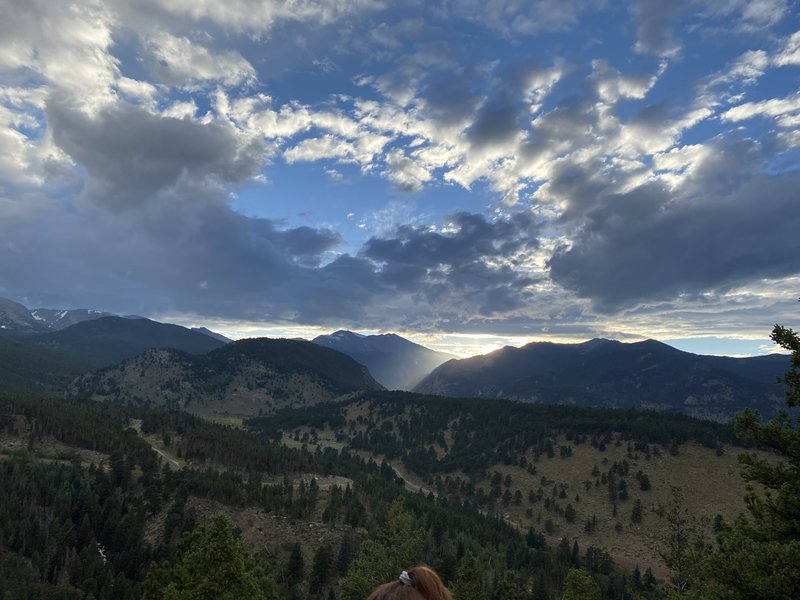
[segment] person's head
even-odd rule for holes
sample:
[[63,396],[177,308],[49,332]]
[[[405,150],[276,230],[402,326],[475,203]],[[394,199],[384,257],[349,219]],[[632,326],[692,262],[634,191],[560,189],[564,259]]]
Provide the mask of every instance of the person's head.
[[436,573],[428,567],[418,566],[402,572],[396,581],[379,586],[366,600],[452,600],[452,596]]

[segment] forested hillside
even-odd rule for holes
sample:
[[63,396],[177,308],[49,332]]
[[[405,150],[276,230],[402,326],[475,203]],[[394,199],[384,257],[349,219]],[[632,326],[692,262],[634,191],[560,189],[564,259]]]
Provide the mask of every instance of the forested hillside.
[[709,537],[744,510],[744,484],[738,474],[736,439],[733,427],[680,415],[631,410],[593,409],[552,405],[532,405],[500,400],[460,399],[385,392],[365,393],[341,403],[287,411],[249,422],[270,434],[321,447],[347,448],[390,463],[413,484],[451,501],[458,501],[509,520],[523,531],[533,527],[554,542],[564,536],[581,547],[599,546],[630,568],[650,568],[662,576],[668,572],[659,552],[668,527],[667,513],[673,501],[673,487],[682,488],[690,513],[705,521],[704,532]]
[[[475,582],[486,598],[503,589],[535,589],[541,598],[558,598],[567,571],[579,563],[590,570],[609,598],[628,598],[635,588],[646,593],[653,584],[614,569],[606,553],[592,547],[584,560],[568,546],[548,551],[539,536],[524,537],[501,520],[445,500],[403,491],[391,467],[331,449],[319,450],[291,449],[247,432],[212,424],[184,413],[109,404],[0,398],[0,539],[0,588],[9,598],[76,598],[117,599],[162,597],[169,582],[180,582],[180,567],[192,561],[192,544],[217,543],[214,531],[227,540],[225,521],[211,520],[221,510],[242,534],[250,583],[259,598],[363,598],[362,591],[384,575],[376,559],[393,561],[430,563],[449,581]],[[183,542],[181,535],[209,523]],[[153,447],[171,460],[163,465]],[[195,571],[195,580],[212,575]],[[371,545],[360,545],[367,538],[376,539]]]
[[773,415],[783,404],[784,387],[776,383],[776,379],[787,369],[789,359],[784,354],[741,359],[691,354],[654,340],[627,344],[613,340],[595,339],[579,344],[532,343],[520,348],[506,347],[486,355],[447,362],[434,370],[413,389],[418,392],[458,397],[504,398],[529,402],[566,404],[591,407],[632,408],[680,412],[701,418],[729,421],[744,408],[754,408],[766,415]]
[[380,389],[365,367],[343,354],[305,341],[261,338],[253,338],[227,344],[207,354],[196,356],[174,350],[154,349],[122,364],[88,374],[76,380],[70,388],[70,396],[98,399],[179,407],[201,414],[219,416],[246,416],[269,412],[283,406],[300,406],[330,400],[344,394],[366,389]]
[[0,393],[60,395],[74,378],[90,369],[90,366],[63,353],[0,337]]
[[[476,598],[564,600],[582,588],[593,598],[619,599],[675,597],[714,598],[793,597],[799,588],[795,509],[797,505],[796,425],[785,412],[766,425],[751,411],[743,413],[734,427],[677,414],[451,398],[375,390],[359,392],[337,402],[287,408],[248,421],[249,430],[218,425],[182,411],[137,404],[0,397],[0,588],[5,598],[146,599],[197,597],[197,589],[230,589],[244,599],[307,598],[362,600],[370,590],[410,564],[427,563],[439,571],[460,600]],[[341,354],[298,342],[302,359],[288,357],[285,344],[262,347],[257,339],[197,365],[185,354],[196,375],[255,356],[278,365],[316,364],[342,385]],[[776,328],[775,339],[794,352],[787,382],[789,407],[800,405],[800,342],[792,331]],[[744,477],[759,485],[745,491],[734,456],[743,449]],[[739,589],[768,590],[767,595],[738,593]]]

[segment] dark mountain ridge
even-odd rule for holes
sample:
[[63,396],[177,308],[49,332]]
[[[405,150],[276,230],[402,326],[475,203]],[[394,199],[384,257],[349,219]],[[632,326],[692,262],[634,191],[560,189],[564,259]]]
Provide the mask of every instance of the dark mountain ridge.
[[561,344],[537,341],[520,348],[506,347],[486,355],[448,361],[424,378],[415,388],[416,392],[452,396],[501,397],[529,402],[564,403],[583,406],[630,407],[683,412],[698,417],[726,420],[749,405],[766,414],[773,414],[783,401],[783,387],[774,382],[788,367],[788,356],[776,355],[744,359],[690,354],[654,340],[632,343],[595,339],[579,344]]
[[95,368],[108,366],[136,356],[151,348],[172,348],[192,354],[206,353],[225,345],[225,343],[207,335],[177,325],[161,323],[147,319],[131,319],[120,317],[103,317],[98,319],[81,322],[59,331],[29,336],[25,339],[26,343],[62,352]]
[[409,390],[434,368],[455,357],[445,353],[437,352],[392,333],[375,335],[363,335],[345,330],[340,330],[331,334],[318,336],[311,341],[316,344],[333,349],[348,355],[360,363],[366,365],[374,378],[388,389]]
[[194,355],[179,350],[155,348],[122,363],[82,376],[72,383],[69,394],[74,397],[184,407],[193,412],[208,414],[252,415],[287,406],[304,405],[327,401],[355,391],[384,389],[372,377],[367,368],[342,353],[316,345],[310,342],[284,339],[252,338],[226,344],[206,354]]

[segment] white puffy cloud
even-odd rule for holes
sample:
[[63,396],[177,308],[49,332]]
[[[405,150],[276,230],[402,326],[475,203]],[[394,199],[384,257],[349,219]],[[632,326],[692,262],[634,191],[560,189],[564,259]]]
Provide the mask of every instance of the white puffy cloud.
[[153,57],[152,69],[160,79],[173,86],[189,89],[196,89],[204,85],[216,82],[229,86],[255,80],[255,68],[236,51],[213,52],[185,37],[175,36],[165,32],[160,32],[149,39],[149,50]]
[[592,65],[593,72],[592,77],[595,81],[599,97],[606,102],[613,103],[622,98],[643,99],[653,86],[666,68],[666,63],[662,63],[657,73],[650,76],[644,76],[624,75],[609,65],[605,60],[593,60]]
[[182,20],[187,19],[197,22],[208,20],[225,27],[254,32],[265,32],[281,21],[292,21],[307,22],[318,25],[324,25],[361,12],[382,7],[383,3],[376,0],[228,0],[224,3],[213,0],[142,0],[141,4],[147,7]]
[[[727,110],[721,116],[721,120],[726,121],[736,122],[759,117],[782,117],[800,112],[800,93],[782,98],[776,98],[755,102],[749,102],[741,104]],[[787,124],[791,123],[790,119]]]
[[424,184],[432,179],[432,174],[421,164],[413,160],[404,154],[402,150],[398,149],[394,149],[389,152],[386,159],[388,170],[388,176],[395,185],[402,190],[411,192],[418,191],[422,188]]
[[111,87],[119,75],[118,60],[109,52],[113,42],[112,30],[116,25],[114,15],[105,10],[102,2],[56,3],[39,0],[5,0],[0,7],[3,17],[0,21],[0,69],[14,73],[18,76],[38,84],[44,81],[49,85],[71,95],[80,101],[85,110],[94,110],[113,101],[114,97]]
[[797,31],[790,36],[786,41],[784,45],[773,58],[774,63],[779,66],[800,65],[800,31]]

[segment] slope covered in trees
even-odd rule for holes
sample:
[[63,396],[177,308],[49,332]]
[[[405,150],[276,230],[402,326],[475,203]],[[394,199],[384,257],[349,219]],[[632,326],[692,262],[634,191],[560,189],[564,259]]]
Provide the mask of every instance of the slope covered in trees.
[[648,566],[663,575],[666,571],[660,552],[661,536],[667,534],[666,514],[673,486],[684,487],[692,514],[708,520],[704,530],[709,535],[744,509],[744,485],[738,477],[730,478],[737,469],[734,427],[679,415],[630,410],[590,409],[553,405],[531,405],[499,400],[457,399],[385,392],[365,393],[341,403],[280,412],[274,416],[251,420],[251,424],[291,442],[348,448],[379,460],[386,459],[412,483],[451,501],[465,502],[478,509],[507,518],[523,530],[532,528],[556,540],[563,536],[583,547],[590,545],[605,548],[632,570],[638,563],[644,572]]
[[62,353],[0,337],[0,393],[31,394],[61,394],[74,378],[90,369],[90,366]]
[[[14,598],[37,597],[116,599],[141,598],[150,584],[169,589],[165,581],[185,581],[162,575],[201,561],[193,543],[206,539],[215,522],[182,541],[182,533],[188,533],[212,517],[203,507],[212,506],[228,514],[243,536],[245,573],[254,573],[266,598],[270,589],[282,597],[317,598],[337,597],[342,577],[358,580],[357,556],[369,557],[367,542],[385,545],[398,517],[389,507],[401,498],[401,525],[422,532],[406,560],[433,565],[447,580],[456,580],[459,563],[468,553],[478,559],[475,575],[484,594],[491,597],[509,572],[521,585],[542,590],[541,598],[559,598],[565,574],[581,560],[568,550],[545,550],[535,537],[527,541],[502,520],[461,505],[403,491],[389,465],[366,461],[347,452],[293,450],[242,430],[223,427],[184,413],[110,404],[0,398],[0,472],[4,493],[0,498],[0,587]],[[590,569],[610,598],[625,598],[632,588],[631,577],[615,570],[605,558]],[[175,470],[163,466],[143,435],[180,460],[182,468]],[[231,538],[224,532],[208,542],[231,545]],[[317,478],[336,477],[333,485],[316,484]],[[141,421],[142,436],[128,425]],[[175,590],[190,593],[189,582]]]
[[533,343],[521,348],[506,347],[486,355],[448,362],[437,368],[414,388],[416,392],[460,397],[477,396],[490,399],[503,398],[532,402],[558,403],[598,407],[635,408],[682,412],[696,417],[727,421],[744,408],[753,407],[765,414],[773,414],[782,403],[783,387],[774,382],[785,370],[789,361],[784,354],[743,359],[704,356],[683,352],[654,340],[628,344],[610,340],[596,339],[580,344]]
[[291,405],[304,405],[332,399],[344,394],[365,389],[380,389],[365,367],[344,354],[303,341],[281,339],[255,338],[233,342],[206,354],[197,356],[173,350],[154,349],[116,366],[85,375],[73,383],[70,390],[71,396],[181,407],[194,412],[210,415],[253,415]]

